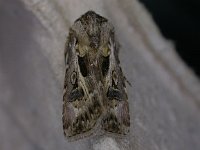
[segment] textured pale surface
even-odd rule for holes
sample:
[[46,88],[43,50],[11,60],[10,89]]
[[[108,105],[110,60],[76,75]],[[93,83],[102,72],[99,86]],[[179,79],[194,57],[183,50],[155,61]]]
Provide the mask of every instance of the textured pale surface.
[[[151,17],[147,13],[135,0],[68,0],[42,0],[44,1],[35,0],[29,1],[23,0],[24,4],[18,0],[2,0],[0,3],[0,106],[0,150],[29,150],[33,149],[50,150],[60,149],[75,150],[83,150],[94,149],[98,150],[109,149],[128,149],[122,144],[130,143],[131,149],[141,150],[145,149],[152,150],[187,150],[189,149],[196,150],[200,149],[200,87],[199,82],[193,74],[188,70],[177,56],[171,43],[163,39],[152,21]],[[129,97],[131,121],[131,133],[128,141],[122,141],[107,137],[98,139],[87,139],[71,143],[65,140],[63,134],[61,121],[62,101],[62,93],[64,73],[63,53],[65,40],[68,33],[68,29],[76,18],[91,9],[109,19],[115,27],[117,36],[121,45],[120,58],[122,67],[125,74],[132,86],[127,88]]]
[[115,140],[114,140],[111,138],[103,138],[99,140],[98,143],[94,144],[93,148],[96,150],[106,150],[104,149],[109,150],[120,150],[118,145]]

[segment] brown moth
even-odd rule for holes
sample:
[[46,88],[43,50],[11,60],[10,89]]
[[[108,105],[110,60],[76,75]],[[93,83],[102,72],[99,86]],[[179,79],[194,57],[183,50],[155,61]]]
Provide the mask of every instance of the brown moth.
[[128,104],[126,91],[125,88],[125,78],[119,65],[118,53],[119,49],[118,43],[116,41],[114,35],[114,28],[106,19],[92,11],[89,11],[76,20],[74,24],[70,29],[68,38],[65,49],[65,57],[66,69],[64,86],[63,105],[63,118],[62,116],[64,135],[68,138],[74,138],[78,139],[93,134],[97,128],[106,133],[112,133],[125,135],[129,132],[130,121]]

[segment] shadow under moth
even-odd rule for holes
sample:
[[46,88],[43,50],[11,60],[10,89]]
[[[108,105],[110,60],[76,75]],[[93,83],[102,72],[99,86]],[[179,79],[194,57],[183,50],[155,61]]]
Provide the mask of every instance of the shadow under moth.
[[65,48],[65,60],[66,68],[64,85],[63,106],[63,118],[62,116],[64,135],[69,139],[73,138],[75,139],[79,139],[92,134],[99,130],[104,133],[111,133],[119,135],[126,135],[129,131],[130,123],[129,110],[125,85],[125,78],[119,65],[118,53],[119,47],[114,36],[114,29],[107,19],[99,15],[92,11],[88,11],[75,21],[74,25],[70,28],[68,37]]

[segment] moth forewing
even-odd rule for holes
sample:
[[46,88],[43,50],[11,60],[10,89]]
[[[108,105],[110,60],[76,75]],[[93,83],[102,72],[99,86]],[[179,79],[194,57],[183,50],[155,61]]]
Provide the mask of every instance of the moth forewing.
[[115,39],[110,37],[109,41],[110,57],[109,71],[106,77],[106,81],[107,81],[105,86],[107,91],[106,92],[107,106],[106,112],[107,110],[107,115],[103,118],[102,123],[102,128],[106,131],[110,133],[123,134],[127,134],[129,131],[130,121],[128,104],[126,91],[125,88],[125,83],[123,74],[120,65],[119,67],[118,54],[118,49]]

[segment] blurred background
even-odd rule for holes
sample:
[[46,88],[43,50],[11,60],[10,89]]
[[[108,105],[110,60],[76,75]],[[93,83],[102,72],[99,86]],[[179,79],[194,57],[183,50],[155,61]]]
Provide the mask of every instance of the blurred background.
[[[122,68],[128,80],[132,85],[127,87],[131,120],[131,129],[129,142],[133,150],[200,150],[200,86],[199,82],[200,70],[200,0],[140,0],[142,6],[135,0],[40,0],[0,0],[0,150],[86,150],[91,149],[94,143],[92,138],[87,141],[79,141],[74,144],[65,140],[62,129],[62,102],[64,71],[64,61],[63,56],[64,46],[69,28],[78,17],[87,11],[92,9],[103,16],[109,19],[114,25],[117,37],[121,45],[119,56]],[[168,40],[174,43],[174,47]],[[198,76],[192,73],[195,72]]]
[[149,10],[153,17],[156,23],[160,29],[162,33],[166,38],[171,40],[175,42],[176,49],[178,53],[188,66],[192,68],[196,73],[199,77],[200,75],[200,1],[198,0],[140,0],[146,7]]

